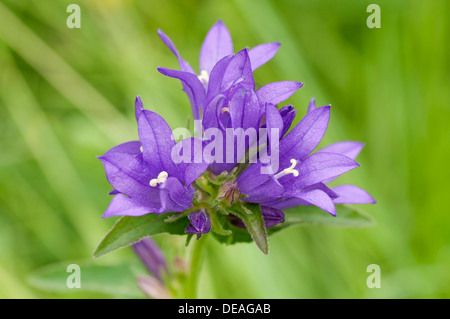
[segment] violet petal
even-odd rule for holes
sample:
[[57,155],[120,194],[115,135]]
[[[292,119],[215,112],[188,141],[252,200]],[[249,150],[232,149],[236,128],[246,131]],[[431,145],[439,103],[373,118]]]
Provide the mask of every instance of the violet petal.
[[286,134],[290,127],[295,117],[297,112],[291,104],[290,104],[281,108],[279,111],[283,121],[283,131],[281,132],[280,137],[281,138]]
[[265,226],[267,228],[274,226],[280,223],[284,222],[285,217],[284,213],[280,210],[273,208],[261,205],[260,207]]
[[280,143],[280,153],[290,158],[294,158],[300,160],[312,152],[321,140],[327,128],[330,114],[330,106],[325,106],[316,109],[308,114],[284,137]]
[[316,107],[315,98],[311,98],[311,99],[308,105],[307,113],[309,113],[316,109]]
[[173,212],[180,212],[186,210],[192,206],[192,201],[194,194],[194,189],[191,187],[185,188],[180,181],[176,178],[172,177],[168,177],[166,181],[160,186],[160,195],[161,207],[158,213]]
[[316,206],[320,208],[334,216],[336,216],[336,211],[333,202],[329,196],[321,190],[317,189],[307,192],[303,192],[296,190],[292,190],[285,193],[284,196],[290,196],[298,198],[305,201],[307,204]]
[[274,43],[267,43],[256,46],[249,50],[249,55],[252,67],[252,71],[254,71],[258,68],[266,63],[272,59],[277,52],[281,44],[282,43],[276,42],[272,42]]
[[236,54],[230,61],[224,73],[220,90],[220,92],[230,89],[233,84],[237,84],[237,82],[247,84],[250,88],[254,90],[255,85],[254,83],[253,74],[251,70],[251,66],[250,61],[248,54],[248,49],[243,49]]
[[157,196],[157,191],[148,185],[152,175],[158,174],[157,172],[148,167],[142,160],[130,154],[117,152],[109,152],[99,158],[104,166],[108,182],[113,186],[115,190],[132,198],[136,198],[142,202],[148,203],[151,205],[156,205],[157,201],[154,196]]
[[323,181],[330,178],[338,176],[359,166],[355,161],[341,154],[327,153],[315,153],[303,160],[296,168],[299,172],[299,176],[294,178],[294,183],[291,184],[293,189],[303,189],[307,187]]
[[364,146],[364,143],[351,141],[341,141],[343,142],[338,142],[327,146],[317,151],[317,152],[321,152],[336,153],[344,155],[352,159],[355,159],[361,151]]
[[268,103],[277,104],[283,102],[296,92],[300,88],[304,85],[300,82],[290,81],[282,81],[280,82],[275,82],[267,84],[262,87],[256,91],[257,96],[261,103]]
[[334,204],[373,204],[377,202],[374,199],[369,193],[362,189],[356,186],[352,185],[339,185],[332,188],[332,190],[339,194],[338,198],[334,199]]
[[176,177],[181,180],[183,179],[177,167],[173,162],[171,155],[172,149],[175,145],[175,141],[171,129],[162,117],[156,113],[146,110],[144,110],[140,116],[138,122],[138,131],[143,150],[143,157],[148,167],[152,169],[153,176],[150,178],[156,178],[159,173],[163,171],[167,172],[169,176]]
[[158,29],[158,34],[164,43],[172,52],[177,58],[179,62],[180,68],[183,71],[188,72],[193,74],[197,74],[196,73],[190,65],[183,59],[181,57],[172,41],[162,30]]
[[213,25],[207,34],[203,42],[200,52],[200,57],[199,61],[200,71],[205,71],[209,74],[217,62],[224,57],[233,53],[233,48],[232,39],[230,34],[227,28],[223,22],[220,20]]
[[189,72],[181,71],[158,67],[157,70],[161,73],[167,76],[179,79],[183,84],[183,88],[190,99],[193,112],[194,119],[196,120],[200,119],[200,110],[205,107],[206,99],[206,93],[203,85],[200,81],[197,76]]
[[115,216],[141,216],[150,213],[158,213],[158,208],[154,207],[150,207],[136,200],[130,198],[122,194],[117,194],[119,195],[114,196],[109,206],[105,212],[102,217],[105,218]]

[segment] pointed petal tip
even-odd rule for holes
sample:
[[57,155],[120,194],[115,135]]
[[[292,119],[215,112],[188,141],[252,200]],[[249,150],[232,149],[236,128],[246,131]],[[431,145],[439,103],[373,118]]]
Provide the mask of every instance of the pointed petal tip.
[[166,34],[161,30],[163,29],[158,28],[157,31],[157,33],[160,38],[163,42],[164,43],[167,45],[166,41],[169,40],[170,40]]
[[[328,121],[329,120],[330,114],[331,105],[328,105],[319,107],[311,106],[311,104],[310,104],[308,113],[307,115],[313,114],[313,113],[317,112],[317,114],[323,114],[324,116],[328,117]],[[321,116],[323,115],[319,115]]]
[[211,30],[215,28],[224,28],[228,30],[227,26],[226,25],[223,21],[222,19],[218,19],[217,22],[209,29]]
[[107,163],[107,159],[105,155],[100,155],[102,156],[96,156],[98,160],[100,160],[104,165],[106,161]]
[[170,69],[159,66],[157,67],[157,71],[161,73],[162,74],[167,76],[167,74]]
[[143,110],[143,103],[141,98],[138,94],[135,99],[135,107],[141,110]]
[[342,184],[344,185],[339,185],[332,188],[332,189],[341,195],[338,198],[334,199],[335,204],[375,204],[376,202],[374,198],[365,190],[357,186],[349,184]]
[[337,215],[336,211],[335,204],[332,203],[332,206],[326,209],[323,208],[325,207],[318,207],[320,208],[331,215],[331,216],[336,217]]
[[[310,111],[310,113],[315,112],[325,112],[323,111],[329,112],[329,111],[331,107],[331,105],[326,105],[324,106],[316,107]],[[316,103],[314,102],[313,102],[314,104]]]
[[115,215],[108,214],[106,211],[101,217],[101,218],[105,219],[103,218],[108,218],[113,216]]
[[234,55],[237,56],[241,54],[243,54],[247,56],[249,55],[249,50],[248,46],[243,49],[239,51]]

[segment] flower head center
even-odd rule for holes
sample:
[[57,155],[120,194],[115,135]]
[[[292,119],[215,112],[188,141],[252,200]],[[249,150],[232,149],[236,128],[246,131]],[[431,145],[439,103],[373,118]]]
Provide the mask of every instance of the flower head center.
[[295,168],[298,162],[294,159],[291,159],[290,162],[291,162],[291,166],[285,169],[274,176],[276,180],[277,179],[278,179],[289,174],[291,174],[295,177],[298,177],[299,173]]
[[168,177],[168,173],[165,171],[163,171],[158,174],[157,178],[151,179],[149,183],[150,186],[152,187],[156,187],[157,185],[162,184],[166,181]]
[[203,84],[207,85],[209,82],[209,75],[207,71],[203,70],[202,70],[199,75],[198,78]]

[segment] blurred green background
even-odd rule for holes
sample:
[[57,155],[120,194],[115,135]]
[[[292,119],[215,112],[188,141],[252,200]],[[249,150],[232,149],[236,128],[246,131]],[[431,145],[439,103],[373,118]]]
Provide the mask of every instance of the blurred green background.
[[[374,228],[350,229],[321,226],[295,226],[271,237],[269,256],[263,256],[253,243],[224,247],[212,240],[208,241],[206,262],[201,275],[199,297],[211,298],[450,298],[450,211],[447,205],[450,151],[449,24],[450,1],[375,1],[381,8],[381,29],[369,29],[366,25],[368,1],[305,0],[211,1],[50,1],[0,0],[0,298],[109,297],[102,293],[41,290],[30,283],[29,275],[41,267],[57,262],[91,260],[93,250],[115,220],[100,218],[111,198],[103,167],[96,157],[115,145],[138,137],[134,117],[134,97],[141,94],[145,106],[161,114],[173,128],[185,125],[191,107],[178,82],[156,72],[157,65],[178,69],[176,59],[157,37],[158,27],[171,37],[184,58],[197,68],[200,46],[207,31],[218,19],[222,19],[231,32],[236,50],[266,42],[281,41],[282,46],[273,60],[255,72],[255,80],[260,84],[284,80],[297,80],[306,84],[289,101],[297,107],[299,117],[305,114],[308,101],[314,95],[319,105],[333,104],[330,125],[322,145],[342,140],[361,140],[367,144],[358,159],[361,167],[342,177],[339,182],[356,184],[368,190],[378,201],[376,205],[361,207],[378,221]],[[158,239],[168,256],[184,255],[183,238],[159,235]],[[102,264],[113,264],[136,259],[128,247],[91,262]],[[81,29],[68,29],[66,6],[77,2],[81,8]],[[377,263],[381,268],[381,289],[368,289],[366,267]]]

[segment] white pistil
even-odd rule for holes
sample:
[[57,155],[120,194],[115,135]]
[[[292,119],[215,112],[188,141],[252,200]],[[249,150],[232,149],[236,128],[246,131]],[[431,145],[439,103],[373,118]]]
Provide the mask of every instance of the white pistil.
[[290,161],[292,165],[288,168],[285,169],[274,176],[276,180],[277,179],[278,179],[289,174],[291,174],[295,177],[298,177],[299,173],[295,168],[297,164],[297,160],[293,159],[290,160]]
[[164,171],[163,171],[158,174],[157,178],[150,180],[149,184],[151,187],[155,187],[159,184],[163,184],[167,179],[168,177],[168,173]]
[[206,72],[208,71],[202,70],[199,75],[198,78],[201,82],[207,85],[209,82],[209,74]]

